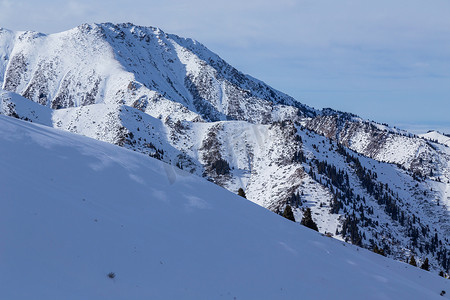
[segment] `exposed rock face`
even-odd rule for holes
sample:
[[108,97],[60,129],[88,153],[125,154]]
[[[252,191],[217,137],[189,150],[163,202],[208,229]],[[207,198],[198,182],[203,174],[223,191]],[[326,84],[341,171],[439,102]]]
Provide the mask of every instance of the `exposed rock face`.
[[319,111],[309,107],[251,77],[241,73],[196,41],[164,33],[160,29],[129,24],[107,24],[80,25],[67,32],[51,35],[0,30],[0,81],[4,91],[0,92],[1,113],[84,135],[146,154],[169,163],[167,175],[169,181],[176,180],[179,168],[207,178],[233,192],[243,187],[249,200],[277,212],[282,211],[287,204],[292,205],[297,222],[301,220],[304,208],[309,207],[320,231],[367,248],[382,247],[389,256],[403,260],[413,252],[421,260],[429,258],[433,268],[448,270],[450,263],[449,243],[450,225],[448,210],[450,203],[450,151],[445,145],[428,141],[396,129],[363,120],[352,114],[326,109]]
[[440,159],[435,147],[425,140],[411,134],[404,132],[398,131],[388,127],[362,120],[359,118],[346,118],[339,115],[320,115],[305,122],[307,128],[327,137],[337,141],[347,147],[366,156],[377,160],[396,164],[415,173],[425,176],[433,172],[433,169],[440,168],[446,169],[445,164],[441,165],[437,163]]

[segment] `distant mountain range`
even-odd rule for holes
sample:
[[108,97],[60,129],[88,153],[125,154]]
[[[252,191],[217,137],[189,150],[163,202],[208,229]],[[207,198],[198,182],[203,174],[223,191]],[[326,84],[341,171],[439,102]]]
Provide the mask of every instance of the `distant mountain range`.
[[309,207],[321,233],[370,249],[383,249],[387,256],[404,261],[414,254],[420,265],[428,257],[433,272],[449,272],[450,262],[450,152],[449,143],[443,135],[431,134],[421,136],[363,119],[353,114],[328,109],[318,110],[308,106],[248,75],[241,73],[197,41],[165,33],[158,28],[106,23],[102,24],[85,24],[65,32],[49,35],[33,32],[16,32],[0,29],[0,97],[2,114],[68,131],[114,144],[151,156],[172,165],[164,170],[168,180],[173,183],[185,174],[180,169],[205,178],[235,193],[242,187],[248,199],[277,213],[282,213],[287,205],[293,208],[296,221],[300,222],[305,208]]

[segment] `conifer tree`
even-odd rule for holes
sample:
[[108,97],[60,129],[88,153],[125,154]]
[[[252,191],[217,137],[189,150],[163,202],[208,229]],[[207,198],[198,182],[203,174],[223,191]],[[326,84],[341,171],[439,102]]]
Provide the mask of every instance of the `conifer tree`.
[[239,188],[238,193],[238,195],[244,198],[246,198],[246,196],[245,191],[241,188]]
[[427,257],[423,263],[420,268],[424,270],[429,271],[429,261]]
[[386,256],[385,252],[384,254],[384,249],[382,248],[378,248],[376,244],[373,249],[373,252],[379,254],[383,256]]
[[318,231],[318,229],[317,225],[312,218],[311,211],[311,209],[309,208],[307,208],[301,221],[301,224],[305,226],[314,230]]
[[295,218],[291,207],[290,205],[286,205],[285,209],[283,213],[283,217],[292,221],[295,222]]
[[417,266],[416,259],[415,261],[414,255],[412,255],[409,261],[409,264],[413,266]]

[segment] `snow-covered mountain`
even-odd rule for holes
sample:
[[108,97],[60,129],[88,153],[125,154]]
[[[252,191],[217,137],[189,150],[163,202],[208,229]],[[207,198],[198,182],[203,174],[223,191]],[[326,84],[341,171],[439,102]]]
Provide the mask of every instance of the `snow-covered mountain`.
[[266,123],[288,116],[292,118],[301,114],[312,115],[316,112],[312,109],[300,104],[290,97],[271,88],[262,82],[240,73],[198,42],[166,34],[158,28],[139,27],[132,24],[95,24],[91,25],[85,24],[63,33],[48,35],[32,32],[12,32],[4,29],[0,31],[0,61],[2,61],[0,76],[4,90],[16,92],[31,100],[55,109],[94,104],[99,103],[116,104],[120,103],[137,108],[153,116],[164,120],[169,117],[173,120],[251,120],[256,123]]
[[306,207],[310,207],[321,232],[369,249],[382,248],[388,256],[404,261],[414,254],[421,264],[427,257],[434,271],[450,271],[450,221],[449,216],[450,194],[450,152],[448,147],[387,126],[364,120],[354,115],[327,109],[321,111],[311,108],[249,76],[242,74],[198,42],[165,33],[157,28],[140,27],[132,24],[107,24],[83,25],[63,33],[48,35],[32,32],[15,32],[0,29],[0,80],[4,91],[0,91],[1,110],[3,114],[62,129],[121,146],[154,157],[175,167],[166,169],[166,175],[172,183],[184,176],[180,169],[208,179],[235,193],[242,187],[248,199],[275,212],[282,212],[287,204],[293,207],[296,220],[300,221]]
[[430,131],[426,133],[419,135],[419,136],[432,141],[436,143],[440,143],[444,145],[446,145],[450,147],[450,136],[449,134],[441,133],[437,131]]
[[165,174],[172,167],[147,156],[78,135],[0,115],[0,183],[1,187],[0,216],[0,299],[259,299],[450,299],[450,281],[431,273],[325,236],[287,220],[192,174],[178,170],[179,178],[173,183]]

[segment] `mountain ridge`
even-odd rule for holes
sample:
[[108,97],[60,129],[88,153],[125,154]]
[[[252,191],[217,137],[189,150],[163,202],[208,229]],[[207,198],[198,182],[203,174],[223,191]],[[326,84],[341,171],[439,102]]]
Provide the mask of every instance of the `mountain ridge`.
[[292,98],[236,70],[196,41],[167,34],[158,29],[122,24],[105,23],[96,25],[83,25],[63,33],[54,35],[41,35],[34,33],[17,33],[13,45],[10,36],[0,33],[0,71],[3,89],[8,91],[0,95],[2,114],[30,120],[104,141],[146,154],[214,182],[233,192],[242,187],[250,200],[279,213],[289,204],[293,209],[297,222],[302,219],[304,208],[310,207],[321,231],[367,248],[382,247],[389,256],[405,261],[413,252],[422,262],[428,256],[433,269],[448,271],[450,260],[449,244],[450,224],[448,213],[450,201],[450,152],[444,146],[423,140],[412,134],[359,118],[353,114],[327,109],[319,111],[297,102]]

